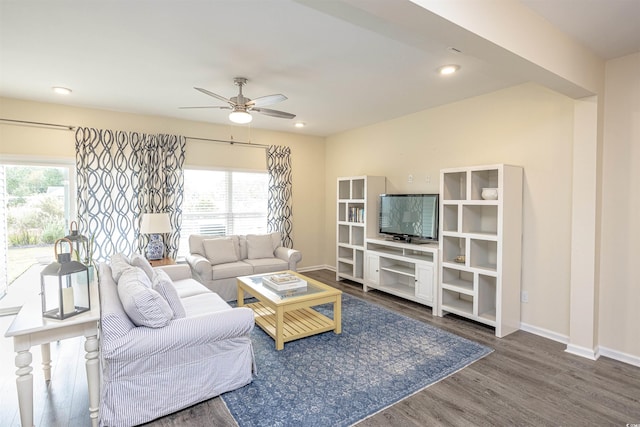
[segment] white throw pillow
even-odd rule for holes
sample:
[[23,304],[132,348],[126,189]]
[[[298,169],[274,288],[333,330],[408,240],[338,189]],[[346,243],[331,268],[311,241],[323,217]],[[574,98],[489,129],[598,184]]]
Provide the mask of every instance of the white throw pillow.
[[166,326],[173,317],[174,313],[165,299],[156,291],[151,288],[151,284],[146,274],[142,269],[135,267],[131,267],[122,273],[117,287],[120,300],[125,311],[133,323],[137,326],[145,326],[153,328],[158,328]]
[[248,259],[274,258],[274,250],[271,235],[267,234],[263,235],[252,235],[250,234],[246,236],[247,241],[248,253]]
[[279,232],[272,232],[270,234],[274,251],[279,247],[282,245],[281,233]]
[[134,254],[131,258],[131,265],[140,268],[145,272],[148,277],[151,282],[154,276],[154,270],[149,262],[143,255],[139,254]]
[[186,313],[176,289],[168,274],[164,270],[158,269],[154,269],[155,274],[153,281],[153,289],[159,293],[166,300],[173,312],[173,318],[185,318]]
[[112,276],[115,282],[118,282],[123,272],[127,269],[131,267],[129,258],[125,255],[121,253],[117,253],[112,255],[110,260],[110,264],[112,272]]
[[203,244],[206,256],[206,258],[210,261],[212,265],[234,262],[238,261],[238,257],[236,251],[234,242],[232,238],[219,238],[215,239],[207,239],[203,240]]

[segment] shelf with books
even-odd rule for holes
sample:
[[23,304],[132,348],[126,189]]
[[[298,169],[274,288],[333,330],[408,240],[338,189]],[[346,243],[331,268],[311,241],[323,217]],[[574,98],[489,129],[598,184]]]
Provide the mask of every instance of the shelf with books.
[[384,194],[386,187],[386,177],[374,176],[356,176],[354,177],[341,177],[337,179],[337,196],[336,267],[336,280],[348,279],[363,284],[365,243],[366,238],[377,234],[378,199],[380,194]]

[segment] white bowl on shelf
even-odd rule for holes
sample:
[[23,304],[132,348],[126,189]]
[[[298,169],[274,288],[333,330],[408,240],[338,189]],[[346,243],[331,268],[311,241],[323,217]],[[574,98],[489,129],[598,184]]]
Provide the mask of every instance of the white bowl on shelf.
[[485,200],[497,200],[498,198],[498,189],[496,188],[482,188],[482,190],[481,197]]

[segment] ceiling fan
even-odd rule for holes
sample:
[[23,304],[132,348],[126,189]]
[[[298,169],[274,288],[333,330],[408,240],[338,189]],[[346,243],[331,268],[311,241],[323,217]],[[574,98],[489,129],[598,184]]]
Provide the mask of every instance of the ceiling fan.
[[263,106],[274,104],[285,100],[288,98],[281,94],[270,95],[259,97],[253,100],[244,96],[242,92],[243,86],[247,83],[247,79],[243,77],[236,77],[233,82],[239,87],[239,92],[237,96],[231,98],[227,98],[199,87],[193,88],[205,94],[227,103],[228,106],[179,107],[182,108],[209,108],[230,109],[229,119],[234,123],[243,124],[251,122],[252,118],[250,112],[255,112],[274,117],[292,119],[296,115],[289,113],[271,109],[263,108]]

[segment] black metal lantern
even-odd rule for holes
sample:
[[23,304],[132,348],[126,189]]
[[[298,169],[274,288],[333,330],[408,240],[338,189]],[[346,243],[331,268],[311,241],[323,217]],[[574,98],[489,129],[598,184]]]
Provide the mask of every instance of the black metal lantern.
[[[43,317],[61,320],[90,310],[90,287],[89,274],[87,266],[77,261],[71,260],[72,243],[69,239],[63,238],[56,241],[54,246],[56,261],[47,266],[41,273],[41,289],[42,311]],[[58,253],[58,246],[65,242],[68,243],[70,249],[68,253]]]
[[[69,235],[65,236],[64,238],[72,242],[72,247],[75,242],[76,261],[82,262],[88,258],[86,253],[86,244],[88,241],[87,237],[79,233],[77,222],[73,221],[70,224],[70,228]],[[82,247],[82,252],[80,251]]]

